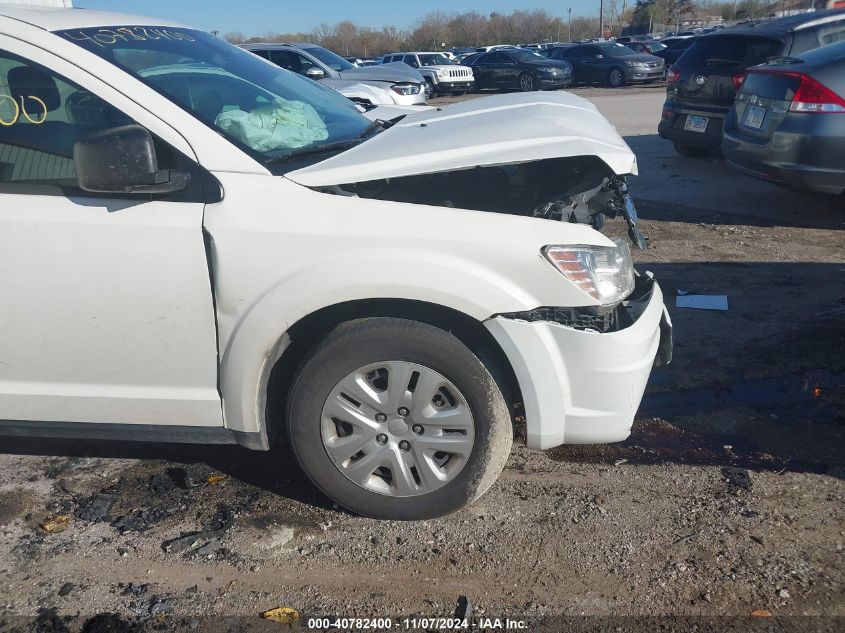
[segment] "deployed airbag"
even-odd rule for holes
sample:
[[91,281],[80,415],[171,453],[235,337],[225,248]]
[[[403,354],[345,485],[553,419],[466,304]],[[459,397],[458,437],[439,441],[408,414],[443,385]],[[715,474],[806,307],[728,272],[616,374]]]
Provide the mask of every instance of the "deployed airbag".
[[218,115],[214,124],[254,150],[262,152],[303,147],[328,138],[328,131],[325,124],[316,111],[311,105],[299,101],[277,100],[273,104],[247,112],[239,109],[226,111]]

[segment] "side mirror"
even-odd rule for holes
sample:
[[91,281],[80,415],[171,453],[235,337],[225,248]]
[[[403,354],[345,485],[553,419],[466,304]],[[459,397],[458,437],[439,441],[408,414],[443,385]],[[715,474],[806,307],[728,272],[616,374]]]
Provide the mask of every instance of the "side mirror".
[[325,71],[320,68],[316,67],[310,67],[305,71],[305,76],[313,80],[318,80],[326,77]]
[[152,135],[140,125],[134,124],[105,130],[88,136],[74,144],[73,158],[79,186],[82,190],[97,193],[109,193],[164,194],[177,192],[186,188],[190,179],[189,173],[173,170],[159,170]]

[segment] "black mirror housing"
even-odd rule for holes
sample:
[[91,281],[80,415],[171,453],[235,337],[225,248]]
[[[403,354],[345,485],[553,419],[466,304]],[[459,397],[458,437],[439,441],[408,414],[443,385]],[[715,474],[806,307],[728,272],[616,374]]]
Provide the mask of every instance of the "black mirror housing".
[[149,131],[137,124],[133,124],[105,130],[92,134],[74,144],[73,158],[79,186],[84,191],[96,193],[109,193],[164,194],[177,192],[186,188],[190,179],[188,173],[174,170],[159,170],[153,138]]

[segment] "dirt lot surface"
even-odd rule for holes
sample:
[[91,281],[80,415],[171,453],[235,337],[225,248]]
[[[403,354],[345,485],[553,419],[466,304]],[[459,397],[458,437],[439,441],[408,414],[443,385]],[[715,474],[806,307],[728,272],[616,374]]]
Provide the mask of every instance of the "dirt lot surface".
[[[240,449],[2,440],[0,462],[0,630],[30,630],[32,616],[42,631],[161,629],[180,624],[190,630],[288,630],[287,626],[261,620],[257,614],[275,607],[293,607],[302,613],[377,617],[452,616],[460,596],[467,597],[474,617],[511,616],[562,631],[576,626],[633,630],[637,619],[610,621],[592,616],[674,616],[642,625],[642,630],[726,629],[755,612],[775,616],[741,621],[740,631],[766,620],[784,629],[843,630],[845,612],[845,253],[845,202],[785,190],[732,173],[717,159],[683,160],[655,132],[663,97],[659,88],[579,89],[611,119],[638,155],[641,176],[630,183],[651,248],[636,255],[640,270],[652,270],[664,289],[675,326],[675,361],[654,372],[630,440],[617,445],[532,451],[517,443],[501,480],[476,505],[447,518],[417,523],[376,522],[340,512],[303,480],[284,446],[262,455]],[[728,312],[675,309],[675,297],[680,292],[728,295]],[[609,232],[623,232],[615,220]]]

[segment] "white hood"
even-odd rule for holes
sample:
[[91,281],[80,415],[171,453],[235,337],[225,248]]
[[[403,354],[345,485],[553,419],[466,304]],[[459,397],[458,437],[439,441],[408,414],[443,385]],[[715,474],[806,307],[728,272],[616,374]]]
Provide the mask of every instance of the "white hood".
[[395,125],[367,141],[332,158],[287,174],[288,178],[305,186],[318,187],[465,169],[474,167],[521,163],[554,158],[589,155],[599,157],[618,175],[637,174],[636,157],[614,128],[589,101],[567,92],[536,92],[492,96],[454,104],[432,112],[410,114]]

